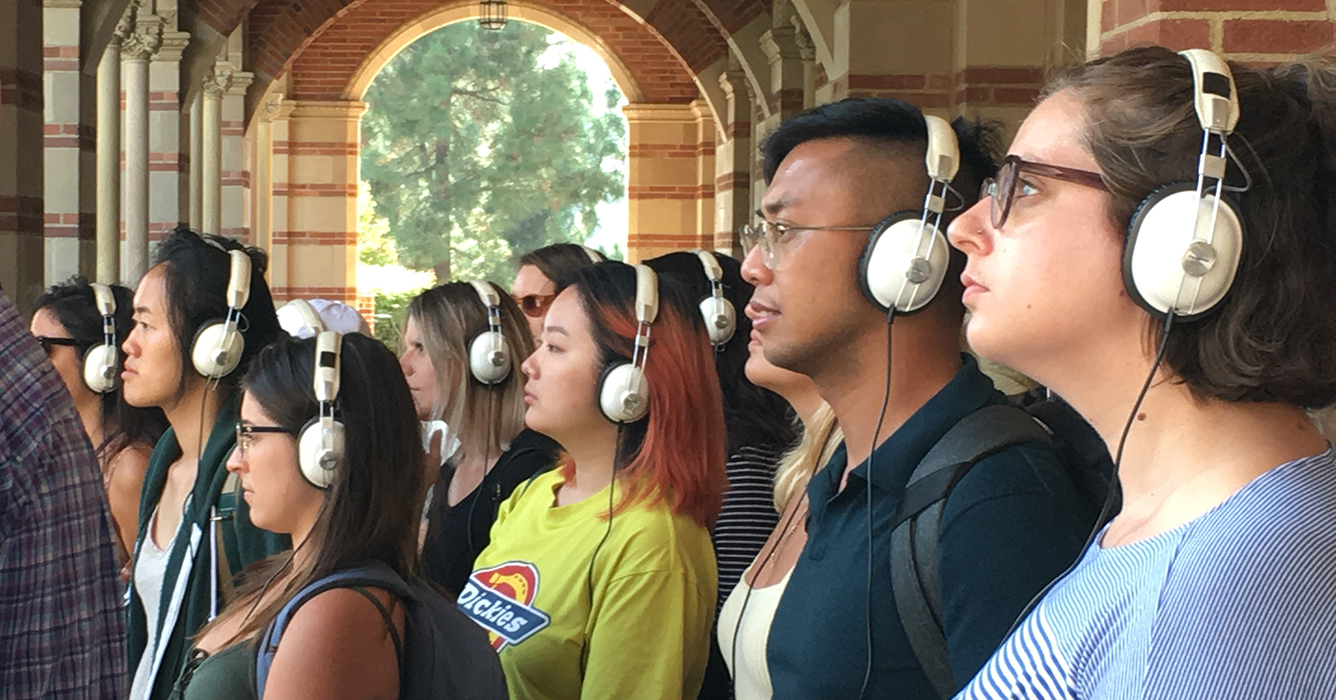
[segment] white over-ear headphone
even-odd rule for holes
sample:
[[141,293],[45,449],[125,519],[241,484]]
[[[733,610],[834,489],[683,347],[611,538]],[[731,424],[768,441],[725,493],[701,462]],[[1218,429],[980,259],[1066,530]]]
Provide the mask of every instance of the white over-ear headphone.
[[692,251],[697,255],[711,284],[711,295],[700,302],[700,309],[711,342],[717,350],[730,341],[736,331],[736,312],[732,303],[723,294],[723,271],[714,253],[699,248]]
[[650,328],[657,316],[658,304],[657,274],[645,264],[635,265],[636,277],[636,296],[634,309],[637,321],[637,329],[631,361],[610,363],[603,372],[598,388],[600,410],[607,419],[618,424],[633,423],[644,417],[649,410],[650,388],[644,372],[650,337]]
[[910,313],[925,307],[939,290],[949,263],[949,247],[941,227],[946,194],[959,166],[959,148],[955,132],[947,121],[939,117],[924,114],[928,140],[925,160],[930,181],[922,210],[898,212],[884,219],[874,229],[859,263],[859,280],[865,296],[884,312]]
[[474,279],[471,284],[477,293],[481,302],[486,308],[489,329],[481,333],[470,342],[468,350],[470,372],[475,379],[484,384],[493,385],[504,381],[511,371],[511,356],[508,344],[501,331],[500,306],[500,296],[489,282]]
[[91,391],[100,394],[108,393],[116,387],[119,364],[119,359],[115,323],[116,304],[113,292],[106,284],[92,283],[91,287],[94,293],[96,305],[103,318],[103,343],[90,348],[83,357],[82,374],[84,382]]
[[[1223,197],[1228,152],[1227,139],[1239,119],[1239,105],[1231,71],[1223,58],[1208,50],[1195,49],[1179,52],[1191,63],[1194,79],[1194,107],[1204,135],[1195,182],[1170,183],[1155,189],[1139,204],[1129,224],[1123,267],[1124,283],[1133,300],[1158,318],[1170,313],[1188,320],[1202,315],[1217,307],[1229,290],[1238,268],[1244,236],[1242,220],[1236,208]],[[1212,153],[1211,136],[1217,137],[1219,146]]]
[[198,373],[211,380],[219,379],[235,370],[239,363],[244,350],[244,339],[238,325],[241,313],[249,298],[251,275],[251,260],[243,250],[231,250],[229,254],[231,264],[229,282],[226,294],[228,309],[225,319],[208,322],[198,330],[192,344],[190,354],[193,367]]
[[313,373],[313,386],[316,398],[320,403],[319,414],[305,424],[298,437],[299,466],[301,474],[310,484],[319,489],[326,489],[333,483],[338,465],[343,461],[345,449],[345,432],[343,424],[334,418],[334,405],[340,386],[342,335],[333,331],[323,331],[316,337]]

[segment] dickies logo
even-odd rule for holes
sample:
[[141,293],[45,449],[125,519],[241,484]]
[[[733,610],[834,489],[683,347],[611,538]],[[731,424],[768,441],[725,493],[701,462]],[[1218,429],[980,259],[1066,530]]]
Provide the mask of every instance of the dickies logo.
[[518,561],[510,561],[474,572],[457,599],[457,607],[489,632],[489,638],[497,652],[511,644],[518,644],[550,624],[550,616],[531,606],[538,593],[539,573],[534,564]]

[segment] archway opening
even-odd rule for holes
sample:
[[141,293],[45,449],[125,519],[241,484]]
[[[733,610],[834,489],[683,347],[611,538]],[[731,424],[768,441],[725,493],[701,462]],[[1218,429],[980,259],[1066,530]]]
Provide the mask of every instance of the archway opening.
[[378,316],[392,315],[410,294],[432,282],[484,278],[509,286],[524,251],[559,241],[585,243],[620,259],[627,247],[627,124],[621,109],[628,99],[599,53],[559,32],[529,21],[512,21],[502,31],[490,31],[469,20],[456,20],[417,38],[382,64],[363,93],[368,107],[361,124],[358,293],[379,295]]

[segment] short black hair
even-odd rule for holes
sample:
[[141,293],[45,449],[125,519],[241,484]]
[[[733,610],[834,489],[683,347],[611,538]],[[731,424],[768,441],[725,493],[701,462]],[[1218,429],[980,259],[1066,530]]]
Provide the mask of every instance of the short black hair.
[[[842,138],[854,140],[874,149],[894,150],[901,154],[907,145],[919,152],[926,150],[928,134],[923,113],[916,106],[900,100],[883,98],[848,98],[806,110],[780,125],[761,145],[765,182],[769,184],[785,159],[794,148],[809,141]],[[951,124],[957,138],[960,156],[959,169],[951,184],[961,201],[948,196],[947,209],[942,218],[943,229],[957,215],[969,208],[977,201],[982,181],[996,176],[1000,141],[1000,125],[995,122],[977,122],[957,117]],[[963,314],[964,309],[959,300],[958,278],[966,262],[965,255],[952,248],[947,272],[936,299],[954,297],[955,310]]]
[[[905,146],[927,148],[927,128],[923,113],[916,106],[900,100],[884,98],[849,98],[818,106],[800,113],[782,124],[764,140],[761,147],[765,182],[770,183],[784,160],[794,148],[809,141],[840,138],[852,139],[873,147],[899,148]],[[1000,152],[999,125],[992,122],[977,122],[957,117],[951,124],[958,140],[960,155],[960,168],[953,185],[964,200],[959,208],[948,202],[949,210],[944,217],[944,224],[956,213],[968,208],[976,201],[982,180],[996,176],[997,156]]]

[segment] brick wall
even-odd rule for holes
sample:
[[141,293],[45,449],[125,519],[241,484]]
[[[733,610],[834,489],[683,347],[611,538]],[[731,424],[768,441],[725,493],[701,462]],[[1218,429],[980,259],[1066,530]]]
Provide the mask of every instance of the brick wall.
[[1290,60],[1309,53],[1322,51],[1336,41],[1336,30],[1325,0],[1103,0],[1099,20],[1100,55],[1107,55],[1138,44],[1161,44],[1173,49],[1208,48],[1221,53],[1231,59],[1257,63],[1269,63]]

